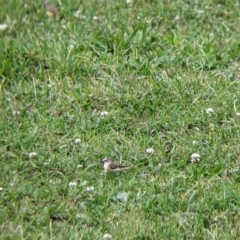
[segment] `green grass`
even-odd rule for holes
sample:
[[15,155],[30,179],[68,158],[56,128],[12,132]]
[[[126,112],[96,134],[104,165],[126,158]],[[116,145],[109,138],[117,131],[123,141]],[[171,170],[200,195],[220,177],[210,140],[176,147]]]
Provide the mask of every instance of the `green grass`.
[[[29,2],[9,0],[1,2],[0,24],[7,23],[9,28],[0,32],[0,96],[1,112],[0,132],[1,136],[0,145],[1,188],[0,195],[0,239],[102,239],[105,233],[111,234],[113,239],[134,239],[139,240],[178,239],[240,239],[240,224],[239,159],[240,119],[236,113],[240,111],[239,93],[240,87],[239,1],[181,1],[133,0],[132,5],[122,1],[93,0],[89,1],[61,1],[61,15],[54,20],[47,17],[42,1]],[[132,166],[132,170],[125,173],[113,175],[104,173],[100,162],[105,156]],[[201,157],[200,163],[190,163],[192,153],[199,153]],[[117,193],[128,193],[127,202],[116,199]],[[146,153],[146,149],[151,147],[156,151],[152,154]],[[73,15],[78,9],[81,14],[80,20]],[[31,152],[37,152],[37,158],[28,158]],[[77,181],[77,187],[68,186],[71,181]],[[207,115],[206,110],[213,107],[214,113]],[[76,138],[82,139],[78,145],[73,142]],[[101,116],[102,111],[108,111],[108,116]],[[94,191],[86,191],[89,186],[94,186]]]

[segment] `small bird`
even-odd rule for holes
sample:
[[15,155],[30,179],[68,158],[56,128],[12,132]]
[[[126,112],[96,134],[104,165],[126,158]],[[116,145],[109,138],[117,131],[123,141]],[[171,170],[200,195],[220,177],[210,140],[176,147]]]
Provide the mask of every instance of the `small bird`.
[[50,2],[46,2],[45,4],[46,12],[49,17],[54,18],[58,15],[59,12],[57,7],[51,3]]
[[108,158],[104,158],[101,162],[103,163],[103,167],[105,172],[119,172],[132,168],[121,164],[115,163],[110,159]]

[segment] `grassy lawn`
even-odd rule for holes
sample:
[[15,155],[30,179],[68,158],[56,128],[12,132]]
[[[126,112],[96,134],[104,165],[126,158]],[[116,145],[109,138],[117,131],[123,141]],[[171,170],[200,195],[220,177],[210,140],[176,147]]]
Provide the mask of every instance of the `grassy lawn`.
[[[0,238],[4,240],[11,239],[90,239],[148,240],[169,239],[240,239],[240,99],[240,64],[239,1],[206,0],[198,1],[140,0],[124,1],[97,0],[55,1],[60,11],[50,18],[45,11],[44,1],[0,0],[1,7],[0,16],[0,162]],[[104,173],[100,162],[105,156],[132,167],[130,171],[117,174]],[[195,153],[201,155],[197,160],[190,157]]]

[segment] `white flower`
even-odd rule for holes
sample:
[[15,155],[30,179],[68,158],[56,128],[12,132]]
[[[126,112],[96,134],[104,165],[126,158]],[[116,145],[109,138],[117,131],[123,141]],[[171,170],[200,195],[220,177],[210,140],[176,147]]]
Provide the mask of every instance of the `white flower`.
[[99,114],[103,117],[108,115],[108,112],[106,111],[103,111]]
[[204,14],[204,10],[198,10],[199,15],[200,14]]
[[174,22],[179,22],[181,19],[179,15],[176,15],[173,21]]
[[3,187],[0,187],[0,191],[4,190],[3,189]]
[[132,0],[126,0],[127,5],[128,4],[131,4],[132,2]]
[[37,153],[36,152],[32,152],[28,154],[29,158],[33,158],[37,157]]
[[240,117],[240,112],[237,112],[236,115],[238,117]]
[[16,110],[15,109],[12,113],[14,117],[15,116],[20,115],[20,111]]
[[81,11],[80,10],[76,10],[78,11],[74,12],[74,16],[79,19],[81,18]]
[[198,142],[194,140],[195,141],[192,141],[193,146],[199,145],[198,144]]
[[44,162],[43,165],[45,165],[45,166],[50,164],[50,160],[48,160]]
[[209,35],[210,37],[214,37],[214,33],[212,31]]
[[153,154],[155,152],[153,148],[149,148],[145,150],[147,151],[146,152],[150,154]]
[[105,233],[103,237],[105,239],[111,239],[112,237],[112,235],[108,233]]
[[215,126],[213,123],[210,123],[209,126],[209,128],[213,130]]
[[91,19],[96,20],[99,18],[97,16],[92,16],[94,17]]
[[75,181],[71,181],[73,182],[69,182],[69,187],[76,187],[77,186],[77,182]]
[[201,130],[197,127],[194,127],[194,129],[197,133],[198,132]]
[[75,145],[76,144],[79,144],[81,142],[80,138],[78,138],[74,140]]
[[3,31],[7,29],[8,28],[8,24],[4,23],[2,24],[0,24],[0,31]]
[[73,46],[72,44],[68,46],[68,50],[70,51],[74,49],[74,44]]
[[83,186],[86,186],[87,182],[88,181],[84,181],[80,184]]
[[84,166],[82,164],[78,164],[77,167],[78,168],[82,168]]
[[191,156],[191,162],[194,163],[199,162],[201,157],[200,154],[196,153],[193,153]]
[[94,191],[94,186],[89,186],[85,189],[88,191]]
[[214,113],[214,110],[212,108],[208,108],[206,111],[207,115],[208,114]]

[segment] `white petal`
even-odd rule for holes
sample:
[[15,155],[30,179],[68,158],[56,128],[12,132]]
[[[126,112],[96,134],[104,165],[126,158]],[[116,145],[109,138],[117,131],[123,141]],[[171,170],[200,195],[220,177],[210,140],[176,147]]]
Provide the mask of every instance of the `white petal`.
[[87,191],[94,191],[94,186],[88,186],[87,189]]
[[103,111],[99,114],[103,117],[108,115],[108,112],[106,111]]
[[37,154],[36,152],[32,152],[28,154],[29,156],[29,158],[34,158],[38,155]]
[[87,182],[88,181],[84,181],[80,184],[83,186],[86,186]]
[[8,24],[4,23],[5,24],[0,24],[0,31],[3,31],[7,29],[8,28]]
[[103,237],[105,239],[111,239],[112,237],[112,235],[108,233],[105,233]]
[[146,152],[150,154],[153,154],[155,152],[153,148],[149,148],[145,150],[147,151]]
[[173,21],[176,22],[180,21],[180,16],[178,15],[176,15]]
[[199,162],[201,157],[200,154],[196,153],[193,153],[191,156],[191,162],[194,163]]
[[192,141],[193,146],[199,145],[198,144],[198,142],[194,140],[195,141]]
[[77,186],[77,182],[75,181],[71,181],[73,182],[69,182],[69,187],[76,187]]
[[74,50],[74,44],[73,46],[72,44],[68,46],[68,50],[71,51],[73,48]]
[[81,18],[81,11],[79,10],[77,10],[74,14],[75,17],[79,19]]
[[15,116],[16,115],[20,115],[20,111],[16,110],[15,110],[11,113]]
[[79,138],[75,139],[74,142],[75,144],[79,144],[81,141],[81,139]]
[[193,158],[200,158],[201,157],[200,154],[196,153],[194,153],[190,156]]
[[201,131],[200,130],[200,128],[196,127],[194,127],[194,130],[197,132]]
[[214,113],[214,110],[212,108],[208,108],[206,111],[207,115],[208,114]]

